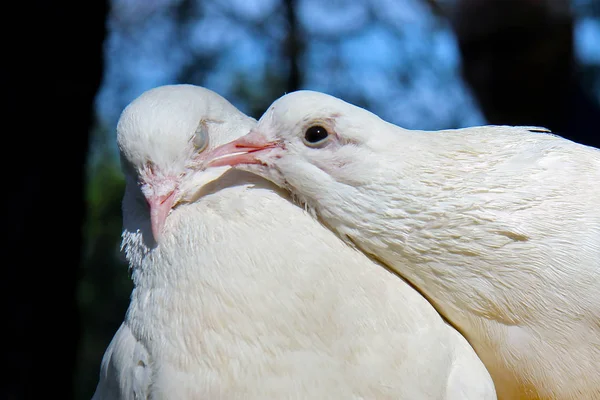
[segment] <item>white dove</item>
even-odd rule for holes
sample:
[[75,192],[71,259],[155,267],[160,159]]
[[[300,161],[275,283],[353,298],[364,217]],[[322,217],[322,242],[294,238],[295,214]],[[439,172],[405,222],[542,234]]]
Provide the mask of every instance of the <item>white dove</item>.
[[[144,93],[123,111],[118,126],[118,142],[128,183],[123,202],[123,243],[135,286],[125,320],[112,341],[102,361],[100,379],[94,399],[292,399],[496,399],[491,377],[466,340],[444,320],[418,292],[392,273],[349,246],[290,201],[285,192],[258,176],[226,167],[195,171],[188,168],[202,153],[248,132],[256,123],[214,92],[193,85],[162,86]],[[152,238],[152,229],[158,236],[157,244]]]
[[600,150],[575,143],[548,133],[542,128],[491,126],[432,132],[406,130],[386,122],[370,112],[323,93],[299,90],[276,100],[248,135],[205,154],[205,165],[232,165],[259,174],[290,191],[336,233],[407,279],[469,340],[492,375],[500,399],[600,399]]

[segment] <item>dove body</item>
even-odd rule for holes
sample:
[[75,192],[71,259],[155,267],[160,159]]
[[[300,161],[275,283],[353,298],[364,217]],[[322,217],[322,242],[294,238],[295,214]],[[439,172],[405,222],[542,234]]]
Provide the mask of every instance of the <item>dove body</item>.
[[500,399],[600,399],[600,206],[600,150],[562,139],[541,128],[490,126],[431,132],[406,130],[386,122],[372,113],[322,93],[298,91],[276,100],[248,135],[212,151],[208,165],[231,165],[259,174],[289,191],[341,238],[408,279],[469,340],[492,375]]
[[[291,201],[285,191],[255,175],[223,167],[196,172],[187,167],[205,152],[250,130],[256,124],[216,94],[205,89],[186,85],[155,88],[134,101],[122,114],[117,133],[128,184],[123,202],[124,231],[122,244],[132,272],[134,288],[125,320],[113,339],[103,359],[98,387],[94,399],[192,399],[339,398],[492,400],[496,398],[491,377],[469,344],[458,332],[446,323],[426,300],[402,280],[346,244]],[[153,215],[145,194],[159,192],[154,186],[168,180],[174,196],[172,210]],[[165,217],[161,223],[151,223],[154,216]]]

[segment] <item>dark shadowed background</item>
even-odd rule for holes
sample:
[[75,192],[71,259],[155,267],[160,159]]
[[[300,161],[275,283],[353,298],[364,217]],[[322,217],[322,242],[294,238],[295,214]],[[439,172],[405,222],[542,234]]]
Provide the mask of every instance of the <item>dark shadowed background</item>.
[[120,249],[121,216],[120,203],[124,185],[115,144],[115,126],[122,108],[144,91],[162,84],[189,83],[205,86],[226,97],[241,110],[257,118],[280,95],[298,89],[320,90],[364,107],[397,124],[410,129],[444,129],[486,124],[532,125],[549,127],[557,134],[600,148],[600,0],[334,0],[327,2],[316,0],[114,0],[89,2],[14,2],[5,8],[2,36],[5,115],[4,173],[5,257],[3,284],[6,345],[3,353],[10,371],[0,385],[0,398],[13,399],[56,395],[63,399],[89,399],[94,391],[103,352],[124,317],[132,285]]

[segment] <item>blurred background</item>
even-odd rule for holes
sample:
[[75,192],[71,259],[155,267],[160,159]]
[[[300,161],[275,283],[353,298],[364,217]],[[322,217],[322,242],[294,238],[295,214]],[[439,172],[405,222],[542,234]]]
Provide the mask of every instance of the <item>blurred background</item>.
[[[115,128],[122,108],[146,90],[163,84],[190,83],[213,89],[255,119],[282,94],[299,89],[320,90],[361,106],[404,128],[434,130],[486,124],[534,125],[548,127],[561,136],[600,148],[600,0],[233,0],[114,0],[106,2],[28,2],[4,16],[22,22],[17,28],[4,28],[5,53],[13,55],[2,63],[10,115],[18,128],[7,135],[12,149],[26,149],[26,157],[8,177],[5,214],[10,238],[5,243],[7,250],[25,261],[5,271],[6,318],[10,344],[4,353],[11,371],[0,392],[2,399],[31,398],[36,393],[58,393],[61,398],[89,399],[95,390],[102,354],[125,315],[132,286],[120,248],[121,218],[120,203],[124,187],[115,140]],[[28,40],[28,31],[39,33]]]

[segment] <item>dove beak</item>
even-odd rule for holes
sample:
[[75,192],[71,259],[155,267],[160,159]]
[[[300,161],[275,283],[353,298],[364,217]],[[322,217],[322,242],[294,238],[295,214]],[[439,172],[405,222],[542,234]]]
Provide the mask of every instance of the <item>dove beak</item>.
[[218,147],[207,153],[203,159],[205,168],[220,166],[234,166],[242,164],[265,164],[265,157],[274,150],[283,148],[282,141],[270,140],[262,134],[256,131],[252,131],[236,140]]
[[175,203],[178,192],[177,187],[176,187],[167,191],[163,191],[160,194],[155,191],[145,194],[145,197],[150,210],[150,214],[152,234],[156,242],[158,242],[163,230],[167,218]]

